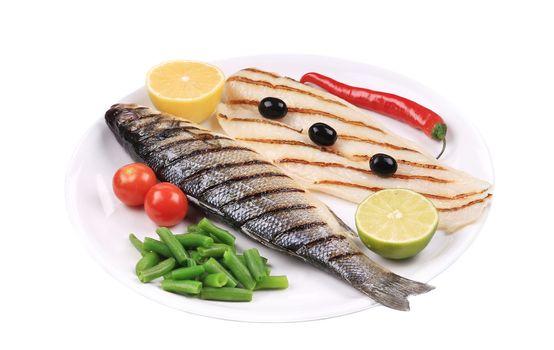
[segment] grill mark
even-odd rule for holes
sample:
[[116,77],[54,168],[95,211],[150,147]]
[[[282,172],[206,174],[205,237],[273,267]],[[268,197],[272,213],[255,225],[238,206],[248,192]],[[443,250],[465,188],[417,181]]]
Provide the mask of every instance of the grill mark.
[[171,126],[165,129],[158,134],[156,134],[150,135],[142,140],[142,142],[144,142],[148,141],[152,138],[156,138],[155,137],[159,138],[163,136],[162,140],[166,138],[169,133],[170,136],[172,132],[181,131],[186,132],[191,135],[197,135],[193,133],[188,130],[200,130],[199,128],[189,125],[186,126]]
[[412,152],[419,153],[418,151],[410,148],[399,146],[389,143],[376,141],[372,139],[366,138],[361,138],[356,136],[348,135],[343,135],[339,134],[338,137],[340,139],[351,141],[367,143],[381,146],[385,148],[388,148],[396,150]]
[[[414,161],[402,160],[397,160],[397,163],[415,167],[437,170],[447,170],[445,167],[438,165],[422,163],[412,162]],[[370,156],[365,156],[368,158],[365,160],[369,160]]]
[[291,87],[286,85],[276,84],[275,85],[269,82],[262,80],[257,80],[251,79],[241,76],[232,76],[227,79],[227,82],[231,82],[234,81],[249,84],[263,86],[274,89],[287,91],[294,92],[312,97],[326,102],[335,104],[346,107],[342,102],[327,98],[323,96],[304,90],[297,88]]
[[348,258],[355,256],[362,255],[362,253],[360,252],[352,252],[350,253],[340,253],[329,258],[328,261],[328,262],[332,262],[338,260],[340,260]]
[[198,137],[193,137],[185,139],[176,140],[164,145],[149,152],[147,155],[149,155],[154,152],[156,152],[163,151],[175,146],[184,144],[197,141],[203,141],[212,140],[225,139],[229,140],[229,138],[221,136],[206,133],[204,134],[193,134],[193,135]]
[[341,240],[346,239],[346,237],[339,235],[333,234],[335,235],[331,235],[319,238],[307,243],[302,247],[308,250],[317,245],[328,242],[328,241],[337,240]]
[[278,233],[271,237],[270,242],[272,243],[280,237],[296,232],[311,228],[327,226],[327,222],[318,221],[320,222],[315,222],[304,224],[299,225],[286,230],[282,232]]
[[230,117],[226,115],[219,113],[218,112],[218,117],[232,122],[234,121],[243,122],[256,123],[274,125],[274,126],[283,127],[294,131],[298,133],[302,133],[302,130],[299,130],[282,123],[269,120],[266,119],[250,118]]
[[[365,123],[360,121],[356,121],[350,120],[340,116],[325,111],[313,109],[294,107],[289,106],[288,111],[290,112],[309,115],[322,115],[329,118],[337,120],[344,123],[363,127],[368,128],[386,135],[386,132],[379,128]],[[240,99],[236,100],[231,100],[226,102],[227,104],[232,105],[248,105],[255,106],[259,105],[259,101],[253,100]]]
[[229,179],[217,184],[210,186],[202,191],[199,195],[199,196],[203,196],[203,194],[210,190],[223,186],[233,183],[243,181],[259,178],[274,177],[289,177],[283,173],[279,172],[263,172],[263,173],[241,176]]
[[262,160],[251,160],[249,161],[235,162],[218,164],[204,168],[182,179],[180,182],[181,185],[188,181],[192,179],[200,176],[207,172],[211,171],[215,171],[225,169],[229,169],[243,166],[258,165],[273,165],[270,162]]
[[246,68],[242,70],[256,73],[261,74],[272,77],[273,78],[280,78],[282,77],[278,75],[270,72],[265,71],[253,67],[249,68]]
[[492,194],[488,194],[487,196],[481,199],[475,200],[458,207],[450,208],[437,208],[437,211],[442,212],[447,212],[460,210],[470,206],[484,202],[490,198],[491,196],[492,198]]
[[207,154],[214,153],[232,151],[249,151],[255,153],[254,151],[249,148],[240,146],[224,146],[226,147],[212,148],[208,148],[196,150],[186,154],[181,155],[169,162],[162,168],[166,168],[169,166],[174,164],[187,157],[191,157],[203,154]]
[[293,193],[295,192],[300,193],[304,193],[305,191],[301,189],[297,188],[287,187],[282,187],[284,188],[280,188],[269,190],[263,191],[250,194],[243,197],[232,200],[222,205],[223,206],[231,205],[232,204],[236,204],[250,199],[259,198],[263,196],[278,193]]
[[[375,192],[385,189],[385,188],[376,187],[372,187],[358,184],[351,183],[332,180],[322,180],[314,182],[314,184],[331,185],[335,185],[349,187],[358,188]],[[456,200],[463,199],[475,195],[481,194],[487,191],[489,189],[487,189],[477,192],[471,192],[459,194],[451,197],[432,194],[417,192],[424,196],[429,198],[441,200]]]
[[316,207],[312,205],[300,204],[294,204],[296,205],[291,205],[279,208],[272,209],[261,213],[238,224],[241,226],[241,227],[245,225],[249,222],[262,218],[262,217],[278,213],[285,211],[290,211],[299,210],[312,209],[316,208]]
[[334,150],[327,148],[309,144],[299,141],[293,140],[271,139],[248,138],[236,138],[236,140],[244,141],[249,142],[266,143],[271,144],[283,144],[290,145],[307,147],[319,150],[324,152],[331,153],[337,155],[342,156],[340,153]]
[[[376,176],[371,170],[354,167],[338,163],[319,162],[313,161],[307,161],[302,159],[284,158],[286,159],[276,160],[275,163],[290,163],[299,164],[322,167],[328,167],[341,168],[359,172],[369,175]],[[390,178],[395,178],[409,180],[418,180],[441,183],[449,183],[453,181],[427,176],[413,175],[393,174]]]

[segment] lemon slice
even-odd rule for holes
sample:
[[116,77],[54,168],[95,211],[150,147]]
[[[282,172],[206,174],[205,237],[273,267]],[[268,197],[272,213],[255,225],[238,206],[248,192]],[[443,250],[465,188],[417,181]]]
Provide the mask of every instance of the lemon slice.
[[151,101],[158,110],[199,123],[208,118],[215,110],[220,100],[223,89],[225,78],[223,72],[215,66],[200,62],[192,61],[175,60],[162,63],[154,67],[147,73],[146,84]]
[[406,189],[387,189],[375,193],[364,200],[358,207],[355,218],[357,229],[362,242],[371,250],[384,257],[392,259],[402,259],[413,257],[426,247],[436,231],[438,223],[438,213],[432,203],[422,195]]

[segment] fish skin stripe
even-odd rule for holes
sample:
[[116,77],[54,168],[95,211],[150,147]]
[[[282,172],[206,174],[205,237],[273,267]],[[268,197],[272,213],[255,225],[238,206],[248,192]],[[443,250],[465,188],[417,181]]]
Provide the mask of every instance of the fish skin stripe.
[[328,262],[332,262],[332,261],[344,259],[349,258],[355,256],[361,255],[364,253],[360,252],[351,252],[349,253],[341,253],[333,256],[328,259]]
[[261,213],[238,224],[242,226],[246,225],[249,222],[256,220],[268,215],[291,210],[289,211],[301,210],[312,209],[316,208],[316,207],[312,205],[301,204],[297,204],[293,205],[290,205],[283,207],[271,209],[267,211]]
[[258,174],[246,175],[228,179],[217,184],[212,185],[203,190],[198,196],[202,197],[205,193],[216,188],[240,181],[244,181],[258,178],[273,177],[289,177],[285,174],[280,172],[263,172]]
[[278,188],[270,190],[267,190],[250,194],[240,198],[235,199],[221,205],[221,207],[228,206],[226,205],[236,204],[250,199],[262,197],[262,196],[267,195],[278,193],[304,193],[306,192],[302,189],[298,188],[286,187],[281,187],[283,188]]
[[255,153],[254,151],[247,147],[235,146],[224,146],[226,147],[212,148],[205,148],[196,150],[186,154],[182,154],[169,162],[162,168],[167,168],[167,167],[180,161],[187,157],[191,157],[202,154],[216,153],[220,152],[235,151],[249,151]]
[[347,238],[345,237],[337,234],[333,234],[333,235],[326,236],[324,237],[318,238],[305,244],[302,248],[308,249],[308,250],[317,245],[318,245],[334,240],[343,240]]
[[262,80],[255,80],[251,79],[241,76],[232,76],[227,79],[227,82],[240,82],[248,84],[263,86],[268,87],[274,89],[300,93],[301,94],[313,97],[326,102],[336,104],[341,106],[348,107],[346,105],[338,101],[327,98],[308,91],[284,85],[277,84],[275,85],[269,82]]
[[446,212],[455,211],[477,204],[484,202],[494,195],[490,194],[488,194],[487,196],[481,199],[475,200],[458,207],[448,208],[437,208],[437,211],[442,212]]
[[307,144],[303,142],[294,140],[271,139],[248,138],[235,138],[236,140],[248,142],[264,143],[275,144],[282,144],[298,146],[307,147],[319,150],[324,152],[331,153],[337,155],[342,155],[334,150],[327,148],[314,145]]
[[[336,185],[341,186],[358,188],[375,192],[386,189],[385,188],[373,187],[366,186],[358,184],[351,183],[332,180],[321,180],[313,183],[317,185],[319,184],[324,185]],[[475,195],[481,194],[487,191],[489,189],[486,189],[480,192],[473,192],[460,194],[452,197],[449,197],[437,195],[417,192],[424,196],[430,198],[442,200],[457,200],[461,199]],[[449,208],[443,208],[446,209],[451,209]],[[486,199],[487,197],[483,198]]]
[[307,229],[318,227],[322,227],[327,226],[327,222],[318,221],[320,222],[313,222],[299,225],[278,233],[271,237],[270,242],[272,243],[280,237],[284,235],[288,235],[289,234]]
[[155,138],[158,138],[164,134],[164,133],[168,133],[178,131],[182,131],[187,133],[191,135],[197,135],[193,133],[188,130],[202,130],[193,126],[187,125],[185,126],[181,126],[169,127],[165,129],[158,134],[153,134],[141,140],[143,142],[151,141],[149,140]]
[[174,146],[180,145],[197,141],[220,140],[222,139],[227,140],[231,140],[228,138],[223,136],[207,134],[192,134],[198,137],[194,137],[173,141],[163,145],[147,153],[146,156],[154,152],[164,151]]
[[253,118],[230,117],[221,113],[218,113],[217,117],[223,119],[230,121],[246,122],[255,123],[274,125],[274,126],[283,127],[289,129],[298,133],[302,133],[302,130],[299,130],[282,123],[269,120],[265,119]]
[[[377,176],[369,169],[364,169],[350,166],[338,163],[319,162],[313,161],[308,161],[303,159],[285,158],[284,159],[276,160],[275,163],[288,163],[301,164],[322,167],[328,167],[341,168],[355,171],[370,175]],[[449,183],[453,181],[427,176],[413,175],[393,174],[390,178],[395,178],[409,180],[419,180],[440,183]]]
[[186,182],[192,179],[200,176],[207,172],[219,170],[223,169],[227,169],[244,166],[257,165],[273,165],[269,162],[264,160],[252,160],[248,161],[234,162],[217,164],[204,168],[203,168],[192,174],[185,177],[181,180],[180,185],[182,185]]
[[[294,107],[288,106],[288,111],[294,113],[304,114],[311,115],[321,115],[333,119],[337,120],[344,123],[368,128],[386,135],[386,133],[384,130],[367,124],[363,122],[350,120],[340,116],[324,111],[313,109]],[[258,106],[260,101],[252,100],[240,100],[230,100],[226,102],[226,104],[233,105],[245,105]],[[394,147],[399,147],[398,145]],[[412,150],[416,152],[418,151]]]

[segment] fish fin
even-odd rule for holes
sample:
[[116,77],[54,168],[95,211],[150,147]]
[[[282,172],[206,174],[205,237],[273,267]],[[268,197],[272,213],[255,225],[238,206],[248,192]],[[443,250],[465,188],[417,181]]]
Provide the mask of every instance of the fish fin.
[[370,284],[361,285],[361,291],[368,295],[374,300],[390,308],[402,311],[409,311],[410,309],[407,297],[410,295],[416,295],[425,293],[435,288],[436,287],[424,283],[411,280],[393,273],[389,272],[387,277],[382,283],[370,285]]
[[327,206],[327,207],[331,213],[337,221],[342,228],[346,231],[347,235],[351,237],[351,238],[355,238],[359,236],[358,235],[356,231],[355,231],[351,228],[340,218]]

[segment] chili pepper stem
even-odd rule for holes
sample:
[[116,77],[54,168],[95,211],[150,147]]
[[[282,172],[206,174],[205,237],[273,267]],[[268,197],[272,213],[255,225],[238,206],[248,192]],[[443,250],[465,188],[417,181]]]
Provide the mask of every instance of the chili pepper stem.
[[442,142],[442,148],[440,152],[436,158],[437,159],[438,159],[442,156],[445,151],[446,147],[446,137],[443,137]]

